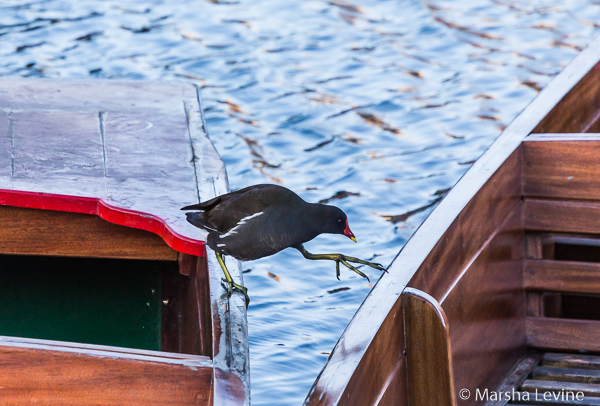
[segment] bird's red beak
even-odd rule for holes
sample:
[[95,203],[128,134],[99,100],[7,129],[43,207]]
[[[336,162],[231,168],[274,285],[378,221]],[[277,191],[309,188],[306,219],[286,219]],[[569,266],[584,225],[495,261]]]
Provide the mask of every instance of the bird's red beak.
[[344,235],[346,236],[356,243],[357,241],[354,235],[350,229],[349,227],[348,220],[347,218],[346,220],[346,227],[344,231]]

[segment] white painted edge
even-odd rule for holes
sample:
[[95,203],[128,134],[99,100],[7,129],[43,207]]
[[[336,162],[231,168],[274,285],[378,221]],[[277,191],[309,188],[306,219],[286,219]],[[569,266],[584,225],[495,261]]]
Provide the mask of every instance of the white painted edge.
[[129,348],[67,342],[51,340],[22,338],[18,337],[0,336],[0,347],[10,347],[63,352],[105,358],[144,361],[179,365],[200,368],[213,368],[213,364],[209,357],[196,355],[181,354],[165,352],[133,349]]

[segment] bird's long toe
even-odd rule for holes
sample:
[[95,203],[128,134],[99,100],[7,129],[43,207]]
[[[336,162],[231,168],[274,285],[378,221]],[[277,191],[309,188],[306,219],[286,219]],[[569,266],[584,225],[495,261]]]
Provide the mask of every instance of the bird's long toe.
[[232,281],[229,281],[225,279],[222,279],[224,289],[226,289],[227,293],[227,297],[230,297],[232,294],[234,289],[238,290],[239,291],[244,295],[246,302],[246,308],[248,308],[250,301],[250,299],[247,293],[247,288]]

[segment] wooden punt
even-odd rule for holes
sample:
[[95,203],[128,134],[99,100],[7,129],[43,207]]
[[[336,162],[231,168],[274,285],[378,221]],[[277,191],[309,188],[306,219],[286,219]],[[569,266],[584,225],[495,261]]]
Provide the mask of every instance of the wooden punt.
[[[241,294],[222,298],[221,270],[204,243],[205,234],[187,223],[179,208],[228,191],[224,165],[206,134],[198,90],[192,85],[139,82],[31,79],[0,77],[0,267],[0,400],[1,404],[154,405],[249,405],[248,345],[245,303]],[[229,266],[235,280],[242,278],[239,266]]]
[[[427,405],[532,404],[600,404],[600,306],[600,39],[596,39],[559,74],[500,136],[447,195],[398,254],[386,275],[382,276],[347,327],[305,400],[305,405]],[[586,394],[584,402],[561,399],[494,399],[482,397],[487,388],[488,394],[499,389],[519,393],[580,390]]]

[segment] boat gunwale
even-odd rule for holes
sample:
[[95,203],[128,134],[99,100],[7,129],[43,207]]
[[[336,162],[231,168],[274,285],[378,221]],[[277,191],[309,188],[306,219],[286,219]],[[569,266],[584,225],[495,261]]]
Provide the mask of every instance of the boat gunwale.
[[[591,41],[586,49],[578,54],[537,96],[513,121],[459,180],[446,196],[418,228],[394,259],[388,269],[389,274],[383,274],[361,305],[336,344],[327,361],[304,401],[304,405],[337,405],[349,389],[348,384],[359,367],[362,360],[383,323],[398,301],[409,282],[447,231],[478,192],[537,126],[575,85],[600,62],[600,35]],[[381,392],[377,398],[383,397]]]

